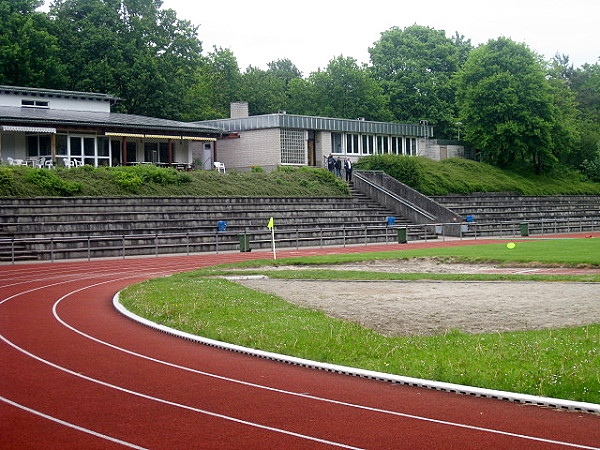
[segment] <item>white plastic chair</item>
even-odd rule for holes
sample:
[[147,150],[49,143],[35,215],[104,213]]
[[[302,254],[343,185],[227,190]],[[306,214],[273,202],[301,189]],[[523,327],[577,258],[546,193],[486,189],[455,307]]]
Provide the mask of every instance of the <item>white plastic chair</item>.
[[215,161],[214,164],[215,169],[219,172],[226,173],[225,167],[224,163]]
[[38,160],[34,161],[34,167],[37,168],[44,168],[45,166],[46,158],[44,157],[40,157]]
[[53,169],[54,167],[54,165],[52,159],[49,159],[44,162],[44,168],[49,169]]
[[63,158],[63,162],[65,167],[70,168],[78,167],[78,166],[82,165],[80,161],[74,158],[70,159],[71,158]]

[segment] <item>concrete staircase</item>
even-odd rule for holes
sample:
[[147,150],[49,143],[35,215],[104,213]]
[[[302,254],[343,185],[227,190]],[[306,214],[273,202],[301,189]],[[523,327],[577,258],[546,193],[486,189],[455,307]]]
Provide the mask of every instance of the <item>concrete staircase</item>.
[[[239,197],[217,198],[181,197],[167,198],[148,197],[140,198],[58,198],[0,199],[0,260],[7,261],[38,259],[55,259],[146,254],[240,250],[243,235],[253,249],[268,248],[271,243],[270,231],[266,228],[271,216],[275,219],[277,245],[283,247],[330,245],[347,245],[388,241],[393,242],[396,238],[396,230],[386,226],[388,217],[395,215],[354,190],[352,197],[318,198],[291,197],[283,198],[259,198]],[[408,230],[410,240],[426,237],[425,227],[412,228]],[[409,223],[396,215],[395,227]],[[218,229],[219,222],[226,222],[226,228]]]

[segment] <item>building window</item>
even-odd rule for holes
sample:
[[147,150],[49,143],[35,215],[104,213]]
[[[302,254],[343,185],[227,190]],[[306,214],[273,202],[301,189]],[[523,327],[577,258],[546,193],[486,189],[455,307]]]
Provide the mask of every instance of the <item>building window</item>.
[[281,164],[291,164],[306,165],[306,140],[305,131],[300,130],[281,129]]
[[158,143],[154,142],[146,142],[144,145],[144,161],[146,162],[150,162],[155,163],[159,162],[159,154]]
[[378,154],[382,154],[383,152],[383,136],[377,136],[376,139],[376,147],[377,145],[376,152]]
[[160,144],[159,142],[159,154],[160,162],[167,163],[171,163],[169,156],[169,143],[165,142],[161,142]]
[[51,139],[50,135],[34,135],[32,136],[27,136],[27,157],[51,157]]
[[339,154],[343,153],[342,146],[342,135],[339,133],[332,133],[331,136],[331,146],[332,144],[331,152]]
[[56,137],[56,155],[59,156],[66,156],[68,152],[68,136],[66,135],[57,134]]
[[131,163],[136,163],[138,162],[137,151],[137,143],[134,141],[127,141],[126,144],[126,160],[128,164]]
[[360,153],[360,149],[359,144],[360,140],[360,136],[355,134],[347,134],[346,137],[346,153],[351,154],[356,154]]
[[[399,152],[398,137],[394,136],[392,136],[390,140],[391,140],[391,153],[395,155],[397,155],[401,152]],[[400,145],[401,147],[401,142]]]
[[35,108],[49,108],[49,102],[47,101],[33,100],[22,100],[21,103],[22,107]]
[[99,156],[109,156],[109,165],[116,166],[120,166],[122,163],[122,142],[118,140],[111,140],[103,139],[103,143],[101,147],[102,151],[99,150]]
[[[80,163],[93,166],[101,166],[110,165],[111,151],[110,153],[109,142],[106,138],[91,136],[82,136],[58,134],[56,137],[56,154],[57,158],[75,159]],[[58,161],[62,164],[62,159]]]
[[415,156],[417,153],[416,142],[416,138],[406,138],[405,140],[406,144],[405,149],[407,155],[411,155]]
[[362,153],[365,154],[373,154],[374,144],[374,136],[372,135],[362,135]]

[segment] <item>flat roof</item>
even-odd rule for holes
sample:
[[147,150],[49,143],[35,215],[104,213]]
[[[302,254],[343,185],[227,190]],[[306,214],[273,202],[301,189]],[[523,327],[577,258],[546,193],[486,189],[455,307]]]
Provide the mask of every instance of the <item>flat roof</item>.
[[282,113],[271,114],[251,116],[243,118],[210,120],[195,122],[199,124],[217,127],[229,132],[235,132],[273,128],[301,129],[310,130],[340,132],[362,134],[372,134],[406,136],[433,137],[433,127],[429,125],[395,123],[396,122],[381,122],[358,119],[344,119],[297,115]]

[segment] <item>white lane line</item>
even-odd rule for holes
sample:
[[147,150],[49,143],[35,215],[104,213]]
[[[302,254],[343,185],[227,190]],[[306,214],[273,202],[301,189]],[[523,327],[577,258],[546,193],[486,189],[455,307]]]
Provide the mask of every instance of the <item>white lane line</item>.
[[316,401],[362,410],[401,417],[438,424],[501,435],[540,442],[562,445],[568,447],[592,450],[600,450],[600,448],[542,438],[464,424],[436,419],[361,405],[284,390],[209,373],[150,357],[106,342],[87,334],[65,322],[57,312],[58,305],[66,298],[78,292],[104,284],[109,283],[110,281],[82,288],[66,294],[55,302],[52,310],[57,321],[67,328],[84,337],[100,344],[127,354],[167,366],[212,378],[281,394],[299,397]]
[[[77,277],[79,278],[65,280],[64,281],[65,276],[59,276],[48,278],[50,279],[54,279],[58,278],[63,280],[59,282],[47,284],[19,292],[10,296],[0,300],[0,305],[22,295],[31,293],[41,289],[82,281],[95,279],[96,277],[103,276],[107,277],[120,275],[123,273],[98,273],[96,274],[91,274],[85,277]],[[135,278],[142,276],[161,274],[169,274],[175,272],[171,270],[172,271],[163,271],[155,273],[147,273],[142,271],[136,275],[133,275],[120,279]],[[15,285],[20,284],[32,284],[28,281],[26,282],[15,283]],[[7,286],[0,286],[1,289]],[[47,278],[42,280],[47,282]]]
[[256,423],[186,405],[170,401],[135,391],[78,373],[67,368],[51,362],[20,347],[9,340],[4,335],[0,335],[0,339],[13,348],[29,357],[65,373],[108,388],[148,400],[189,411],[198,413],[244,425],[264,430],[270,431],[303,439],[342,448],[357,450],[362,450],[360,448],[322,439]]
[[[49,272],[41,277],[39,272],[34,273],[37,278],[29,278],[19,281],[11,281],[10,284],[0,285],[0,289],[15,286],[56,279],[64,280],[66,276],[74,278],[64,281],[66,283],[74,281],[79,281],[87,279],[92,279],[97,276],[106,275],[106,276],[123,275],[122,271],[114,273],[115,268],[108,268],[99,270],[95,269],[96,270],[90,274],[89,270],[72,271],[67,274],[61,271]],[[164,270],[168,270],[171,272],[180,272],[191,270],[199,269],[203,267],[196,264],[188,266],[184,266],[177,264],[170,266],[158,266],[154,265],[140,266],[127,270],[139,273],[148,270],[155,270],[159,267]]]
[[539,273],[545,271],[545,269],[537,268],[533,269],[529,269],[515,270],[510,271],[510,274],[520,274]]
[[74,429],[81,432],[109,441],[131,448],[141,450],[146,450],[146,447],[141,447],[136,445],[113,437],[82,427],[76,425],[57,418],[25,406],[4,397],[0,395],[0,400],[11,405],[27,412],[57,423],[63,426]]
[[[198,413],[248,426],[315,442],[341,448],[356,450],[362,450],[361,448],[298,433],[264,425],[213,412],[166,400],[131,390],[81,374],[47,360],[28,351],[9,340],[4,335],[0,334],[0,339],[13,348],[29,357],[56,369],[99,385],[132,395],[163,404],[176,407]],[[61,298],[59,301],[75,293],[100,285],[131,278],[136,278],[140,275],[125,277],[115,280],[110,280],[98,283],[72,291]],[[40,289],[41,287],[26,291],[29,292]],[[166,273],[162,271],[157,274],[163,274]]]
[[[578,448],[590,450],[600,450],[600,448],[541,438],[502,431],[446,421],[375,408],[354,404],[287,391],[237,380],[199,371],[159,360],[124,349],[100,340],[81,332],[62,321],[55,313],[57,320],[69,328],[87,338],[120,351],[161,364],[219,379],[231,382],[276,392],[344,406],[386,414],[394,415],[413,419],[456,427],[509,436],[529,440],[556,444],[574,448]],[[53,308],[55,310],[57,303],[70,295],[83,290],[105,284],[124,280],[130,278],[137,278],[139,275],[124,277],[118,279],[110,280],[87,286],[71,292],[65,295],[59,299]],[[147,276],[163,274],[166,272],[158,272],[153,274],[149,273],[145,274]],[[68,369],[63,369],[78,377],[79,374],[68,371]],[[30,292],[43,288],[39,287],[25,292]],[[31,354],[33,358],[43,360]],[[47,364],[54,366],[52,362],[47,362]],[[28,353],[25,349],[20,351]],[[6,340],[3,335],[1,338]],[[16,297],[18,294],[11,297]],[[99,383],[104,383],[98,380]]]

